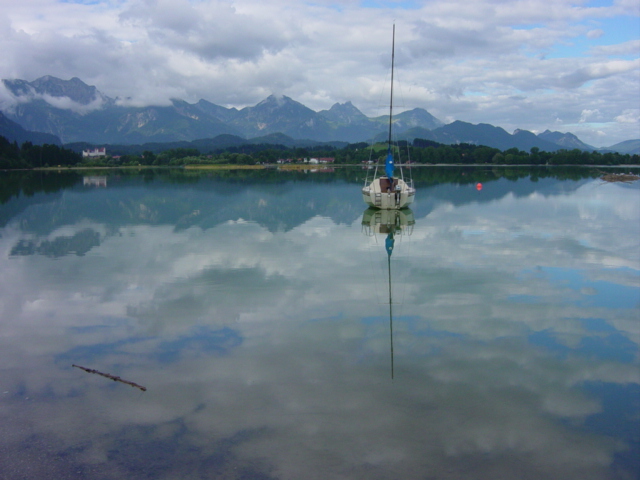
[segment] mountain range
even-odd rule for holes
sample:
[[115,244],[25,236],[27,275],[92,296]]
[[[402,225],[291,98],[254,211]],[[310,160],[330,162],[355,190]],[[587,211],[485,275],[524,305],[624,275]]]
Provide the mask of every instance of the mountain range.
[[[198,139],[233,138],[235,143],[245,141],[253,143],[260,138],[266,143],[277,142],[292,145],[315,143],[354,143],[386,138],[388,116],[367,117],[350,102],[334,104],[330,109],[317,112],[286,96],[270,96],[256,105],[239,109],[222,107],[203,99],[194,104],[178,99],[172,100],[169,106],[125,107],[119,99],[110,98],[78,78],[64,80],[51,76],[45,76],[30,82],[21,79],[3,80],[4,87],[14,99],[13,105],[0,113],[0,134],[12,141],[22,142],[67,144],[79,142],[96,145],[118,144],[125,145],[176,142],[191,142]],[[528,151],[534,147],[547,151],[564,149],[599,150],[582,142],[574,134],[546,131],[538,135],[525,130],[516,130],[512,135],[499,127],[487,124],[472,124],[458,120],[446,125],[421,107],[394,115],[394,133],[401,139],[421,138],[447,144],[463,143],[480,144],[504,150],[512,148]],[[640,139],[603,149],[625,153],[640,153]]]

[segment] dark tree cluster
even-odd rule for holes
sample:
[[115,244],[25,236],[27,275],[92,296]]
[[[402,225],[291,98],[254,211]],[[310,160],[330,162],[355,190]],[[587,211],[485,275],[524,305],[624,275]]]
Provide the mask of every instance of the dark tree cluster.
[[504,151],[486,146],[465,144],[447,145],[440,144],[428,140],[416,139],[409,151],[411,161],[422,164],[481,164],[504,165],[582,165],[586,166],[603,165],[640,164],[640,155],[621,154],[616,152],[608,152],[604,153],[596,151],[589,152],[577,149],[552,152],[541,151],[535,146],[528,152],[522,151],[517,148],[512,148]]
[[49,144],[41,145],[34,145],[30,142],[25,142],[20,146],[15,142],[11,143],[4,137],[0,136],[0,169],[25,169],[54,166],[74,166],[82,163],[82,156],[79,154],[63,147]]
[[[228,164],[235,165],[274,164],[280,161],[298,162],[311,157],[332,157],[336,165],[356,165],[384,160],[388,146],[384,144],[370,145],[366,143],[358,143],[340,147],[328,145],[290,148],[283,145],[255,144],[232,146],[205,154],[192,147],[178,147],[165,150],[145,150],[140,154],[130,154],[84,159],[79,153],[54,145],[37,146],[27,142],[19,146],[0,136],[0,169],[24,169],[63,166],[114,167],[143,165],[148,166],[176,166],[200,164]],[[589,152],[576,149],[547,152],[534,147],[528,152],[513,148],[504,151],[481,145],[464,144],[447,145],[419,138],[410,143],[403,141],[395,148],[398,154],[396,163],[467,165],[532,165],[536,166],[575,165],[591,166],[640,165],[640,154],[622,154],[614,152]]]

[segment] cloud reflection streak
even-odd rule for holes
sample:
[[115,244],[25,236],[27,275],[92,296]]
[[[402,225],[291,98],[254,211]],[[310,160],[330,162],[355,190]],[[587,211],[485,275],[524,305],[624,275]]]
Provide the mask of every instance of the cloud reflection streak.
[[[25,237],[17,218],[1,231],[0,246],[2,253],[0,362],[2,369],[0,463],[10,466],[6,478],[40,478],[46,472],[83,478],[426,478],[543,478],[584,479],[624,478],[634,473],[621,459],[629,449],[628,441],[587,428],[587,420],[606,413],[602,401],[583,387],[586,382],[638,386],[639,306],[592,305],[600,283],[630,287],[638,295],[640,207],[637,190],[589,182],[567,195],[508,195],[487,204],[437,205],[426,217],[418,218],[412,235],[396,245],[393,260],[402,302],[394,322],[395,380],[388,380],[388,324],[376,272],[387,262],[382,240],[362,236],[359,220],[347,226],[318,215],[288,231],[270,231],[255,222],[228,222],[206,229],[196,226],[178,231],[167,225],[124,225],[114,232],[101,224],[78,223],[76,230],[100,232],[100,241],[82,256],[10,255],[11,249]],[[149,389],[139,393],[103,379],[79,374],[70,365],[87,364],[143,384]],[[624,361],[607,353],[616,348],[615,333],[633,354]],[[551,267],[579,273],[581,282],[550,277]],[[63,234],[72,238],[75,225],[68,225]],[[599,348],[586,348],[592,339]]]

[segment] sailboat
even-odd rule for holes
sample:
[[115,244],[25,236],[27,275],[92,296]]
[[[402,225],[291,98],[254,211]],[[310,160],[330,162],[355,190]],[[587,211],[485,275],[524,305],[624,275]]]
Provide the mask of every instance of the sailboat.
[[378,164],[376,163],[373,179],[369,184],[368,177],[365,181],[365,185],[362,189],[363,200],[371,207],[384,210],[399,210],[407,207],[413,202],[415,195],[415,191],[412,180],[408,182],[404,180],[404,175],[400,167],[400,177],[395,176],[394,150],[392,142],[393,110],[393,92],[394,70],[395,46],[395,23],[393,29],[391,68],[391,86],[387,153],[385,161],[384,171],[384,175],[378,176]]
[[370,207],[363,214],[362,225],[363,233],[370,237],[381,235],[386,235],[385,242],[385,250],[387,254],[387,269],[388,291],[390,347],[391,379],[394,379],[394,355],[393,332],[393,307],[391,257],[394,249],[396,236],[411,236],[415,222],[414,215],[411,209],[407,208],[403,209],[386,210],[376,209]]

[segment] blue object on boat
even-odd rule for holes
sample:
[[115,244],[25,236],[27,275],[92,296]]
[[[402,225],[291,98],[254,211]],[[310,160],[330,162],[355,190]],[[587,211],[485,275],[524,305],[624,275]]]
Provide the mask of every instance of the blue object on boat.
[[388,178],[392,179],[394,171],[394,163],[393,156],[390,150],[388,153],[385,163],[385,172]]

